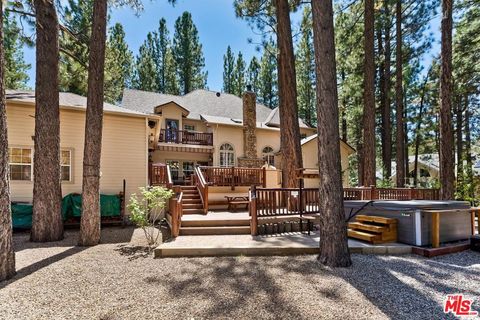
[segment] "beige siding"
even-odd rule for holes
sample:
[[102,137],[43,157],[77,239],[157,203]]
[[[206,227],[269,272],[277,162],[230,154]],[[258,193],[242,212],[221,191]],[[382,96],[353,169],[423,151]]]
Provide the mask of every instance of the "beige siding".
[[[101,193],[110,194],[115,194],[122,190],[122,180],[127,179],[127,198],[140,187],[147,185],[147,156],[146,133],[146,123],[144,118],[105,114],[104,119],[104,127],[102,141],[101,175]],[[81,111],[66,110],[62,109],[60,114],[61,118],[61,148],[72,150],[72,182],[62,182],[62,191],[63,195],[73,192],[81,193],[85,113]],[[9,146],[18,146],[33,147],[34,121],[34,106],[26,106],[9,104],[7,108],[9,142]],[[33,183],[26,181],[11,181],[12,201],[32,201]]]

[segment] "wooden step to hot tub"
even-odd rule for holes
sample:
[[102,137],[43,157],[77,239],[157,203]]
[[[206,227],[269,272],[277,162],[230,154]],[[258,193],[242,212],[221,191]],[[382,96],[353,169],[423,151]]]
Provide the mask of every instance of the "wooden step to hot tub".
[[369,242],[373,244],[377,244],[389,242],[397,242],[397,219],[374,216],[358,215],[356,218],[356,222],[350,222],[348,225],[348,236],[357,239]]

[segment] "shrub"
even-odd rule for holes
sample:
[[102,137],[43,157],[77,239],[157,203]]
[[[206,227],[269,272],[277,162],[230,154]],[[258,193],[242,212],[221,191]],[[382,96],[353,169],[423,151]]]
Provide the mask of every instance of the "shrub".
[[133,193],[129,201],[128,208],[130,211],[130,220],[144,231],[147,242],[150,247],[156,245],[161,232],[156,226],[160,220],[164,216],[164,212],[167,201],[174,195],[173,191],[162,187],[152,187],[148,188],[140,187],[140,197]]

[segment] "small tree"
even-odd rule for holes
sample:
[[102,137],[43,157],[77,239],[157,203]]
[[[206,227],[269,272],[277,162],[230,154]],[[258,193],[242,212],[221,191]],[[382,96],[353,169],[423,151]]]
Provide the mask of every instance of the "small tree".
[[163,218],[166,202],[174,195],[173,191],[162,187],[156,187],[148,188],[141,187],[140,190],[141,199],[135,193],[131,197],[127,208],[131,211],[130,220],[143,230],[149,246],[152,246],[156,244],[161,233],[160,230],[155,227],[158,222]]

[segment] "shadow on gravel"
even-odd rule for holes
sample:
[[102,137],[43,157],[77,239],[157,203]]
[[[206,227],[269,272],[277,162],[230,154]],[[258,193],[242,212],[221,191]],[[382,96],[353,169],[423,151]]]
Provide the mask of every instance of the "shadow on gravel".
[[147,258],[151,256],[153,251],[149,248],[145,246],[120,245],[118,245],[116,249],[113,250],[117,252],[121,255],[126,256],[130,261],[135,260],[141,258]]
[[[480,272],[468,267],[474,264],[475,257],[471,255],[464,255],[465,260],[455,259],[454,255],[433,259],[408,256],[408,260],[402,257],[382,256],[354,256],[354,266],[351,268],[334,270],[334,273],[352,285],[385,314],[389,317],[395,319],[456,319],[452,314],[443,314],[443,305],[432,299],[431,294],[435,293],[445,297],[449,294],[461,293],[471,297],[478,297],[480,291],[473,291],[462,287],[447,285],[446,281],[454,275],[466,279],[480,279]],[[449,261],[448,263],[440,262],[435,260]],[[477,304],[476,309],[480,308]]]
[[[16,275],[11,279],[7,281],[0,283],[0,289],[1,289],[10,284],[46,267],[68,257],[83,251],[90,247],[80,247],[76,246],[42,260],[39,261],[25,267],[17,271]],[[53,242],[51,247],[56,247],[55,242]]]
[[[239,317],[239,310],[244,309],[246,305],[254,305],[256,310],[263,310],[264,314],[252,314],[252,318],[261,318],[266,315],[275,315],[275,318],[305,319],[302,309],[306,305],[297,301],[286,299],[284,289],[278,284],[282,282],[282,265],[267,262],[264,258],[257,262],[254,258],[236,257],[213,258],[206,260],[188,259],[188,267],[182,267],[165,276],[169,279],[161,284],[166,286],[169,298],[175,300],[184,297],[194,297],[200,301],[208,302],[199,313],[200,318],[216,318],[221,314],[224,318]],[[297,265],[293,268],[298,272],[294,277],[302,277],[302,262],[292,261],[291,265]],[[337,292],[324,292],[324,295],[333,299],[337,298]],[[156,285],[161,282],[157,279],[143,279],[148,283]],[[310,274],[303,280],[312,281],[312,271]],[[272,275],[272,269],[274,273],[281,272],[278,276]],[[308,269],[312,270],[311,263]]]

